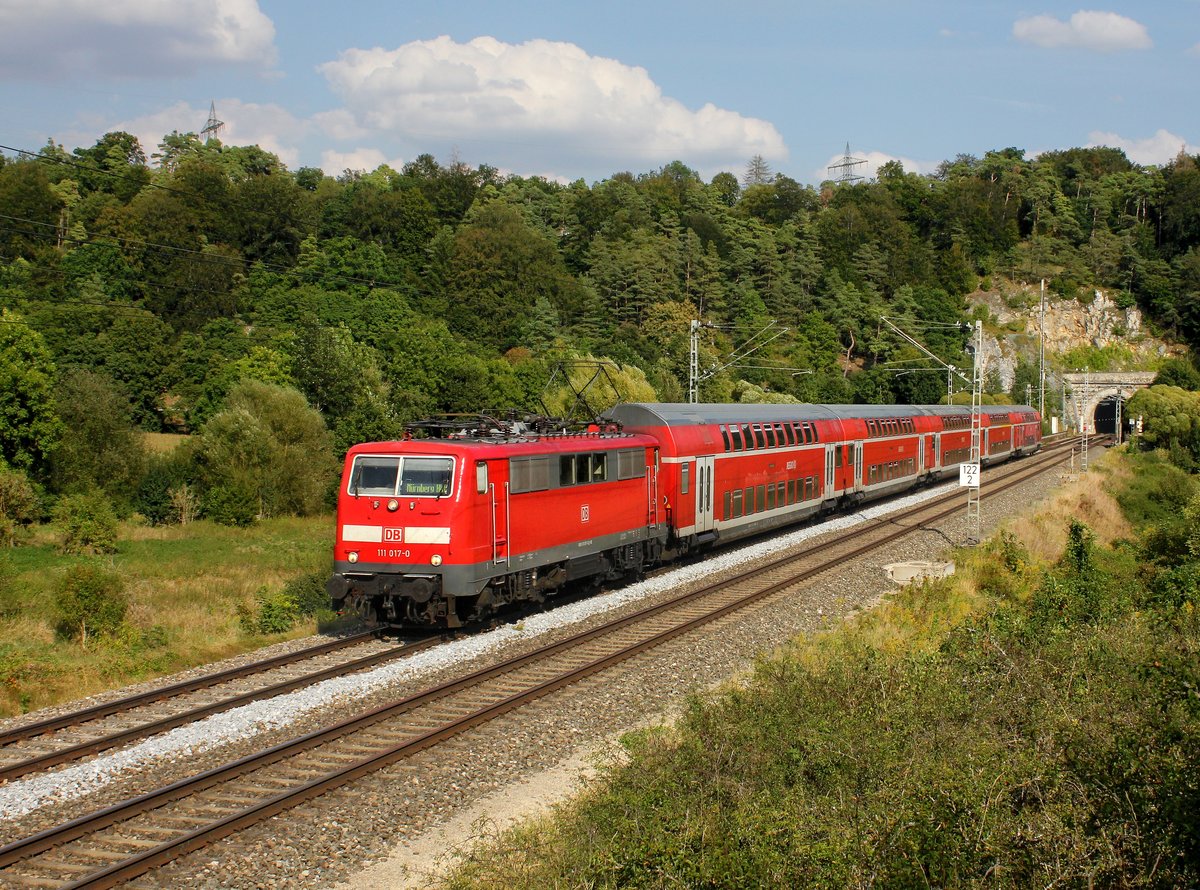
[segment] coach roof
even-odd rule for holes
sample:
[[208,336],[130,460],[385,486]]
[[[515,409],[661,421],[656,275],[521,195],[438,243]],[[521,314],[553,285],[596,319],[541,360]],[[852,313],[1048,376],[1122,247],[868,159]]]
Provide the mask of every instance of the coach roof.
[[861,418],[887,418],[938,415],[969,415],[969,409],[963,406],[863,405],[777,404],[699,404],[677,403],[624,403],[614,407],[607,416],[629,428],[666,427],[717,424],[729,424]]

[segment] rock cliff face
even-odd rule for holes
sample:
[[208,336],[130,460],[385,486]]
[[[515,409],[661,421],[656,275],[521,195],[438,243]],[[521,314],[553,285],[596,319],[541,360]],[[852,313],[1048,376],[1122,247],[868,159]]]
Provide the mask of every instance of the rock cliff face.
[[[1044,341],[1048,365],[1052,355],[1087,346],[1100,348],[1118,345],[1132,352],[1133,364],[1127,370],[1139,370],[1150,361],[1176,352],[1173,347],[1148,335],[1144,330],[1142,312],[1135,306],[1122,309],[1104,292],[1096,290],[1093,299],[1086,303],[1073,299],[1055,299],[1047,292],[1044,316]],[[979,292],[968,298],[971,304],[987,306],[991,322],[985,325],[983,351],[986,374],[998,373],[1001,385],[1006,389],[1011,388],[1019,358],[1037,364],[1039,351],[1039,332],[1042,328],[1040,292],[1038,288],[1025,288],[1011,293]]]

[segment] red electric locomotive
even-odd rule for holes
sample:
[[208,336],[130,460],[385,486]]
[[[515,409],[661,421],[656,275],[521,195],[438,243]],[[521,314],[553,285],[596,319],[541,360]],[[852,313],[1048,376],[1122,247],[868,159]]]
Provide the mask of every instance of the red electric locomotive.
[[[588,433],[537,432],[521,424],[434,426],[430,437],[356,445],[347,455],[339,499],[333,576],[328,586],[335,608],[356,610],[370,620],[385,624],[458,626],[482,618],[511,601],[540,600],[574,580],[619,578],[694,549],[751,535],[957,473],[959,464],[969,460],[972,430],[970,410],[959,406],[622,404]],[[989,464],[1038,449],[1041,435],[1040,417],[1030,407],[988,406],[980,412],[981,460]]]

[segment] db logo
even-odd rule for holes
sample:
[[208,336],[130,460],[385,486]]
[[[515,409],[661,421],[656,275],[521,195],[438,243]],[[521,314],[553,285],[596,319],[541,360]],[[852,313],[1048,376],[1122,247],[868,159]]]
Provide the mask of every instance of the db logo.
[[581,522],[585,523],[590,520],[590,506],[584,503],[581,507]]
[[388,543],[400,543],[403,539],[403,528],[383,528],[383,542]]

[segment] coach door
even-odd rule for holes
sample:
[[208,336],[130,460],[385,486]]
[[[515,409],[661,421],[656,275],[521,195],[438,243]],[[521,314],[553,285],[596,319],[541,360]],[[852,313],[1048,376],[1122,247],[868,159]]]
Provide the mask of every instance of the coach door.
[[709,531],[714,527],[713,508],[713,475],[715,458],[711,456],[701,456],[696,458],[695,497],[695,529],[697,533]]
[[860,440],[852,445],[853,453],[853,469],[854,473],[853,482],[853,486],[854,490],[858,491],[862,490],[864,486],[863,461],[863,444]]
[[825,445],[825,475],[823,495],[826,500],[837,498],[836,471],[841,453],[841,445]]

